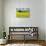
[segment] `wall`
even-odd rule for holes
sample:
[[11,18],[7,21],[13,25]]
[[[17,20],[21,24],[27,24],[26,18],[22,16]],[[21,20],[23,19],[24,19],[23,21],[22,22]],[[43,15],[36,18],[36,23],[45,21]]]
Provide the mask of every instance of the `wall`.
[[45,41],[46,39],[46,0],[45,1]]
[[2,36],[2,0],[0,0],[0,39]]
[[[16,26],[14,27],[19,26],[34,26],[39,27],[39,39],[45,39],[45,18],[44,20],[45,16],[44,10],[45,12],[44,7],[44,0],[21,0],[23,1],[19,0],[4,0],[4,20],[5,32],[6,30],[8,36],[9,32],[9,27],[12,26]],[[16,8],[30,8],[30,11],[32,12],[32,16],[31,14],[30,18],[16,18]],[[31,9],[32,9],[32,10],[31,11]]]
[[39,27],[39,38],[41,39],[45,39],[45,8],[44,10],[45,6],[44,1],[42,0],[37,0],[33,1],[33,17],[32,22],[33,24],[31,25],[35,25]]

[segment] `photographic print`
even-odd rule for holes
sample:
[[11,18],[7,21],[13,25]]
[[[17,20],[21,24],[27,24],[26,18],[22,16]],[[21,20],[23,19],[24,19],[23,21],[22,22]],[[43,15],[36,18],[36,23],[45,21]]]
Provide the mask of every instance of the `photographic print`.
[[30,16],[30,9],[28,8],[16,8],[16,17],[21,18],[31,17]]

